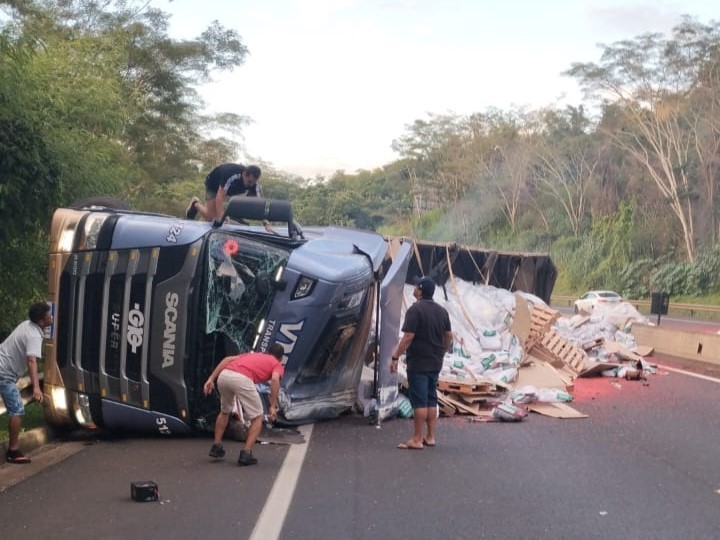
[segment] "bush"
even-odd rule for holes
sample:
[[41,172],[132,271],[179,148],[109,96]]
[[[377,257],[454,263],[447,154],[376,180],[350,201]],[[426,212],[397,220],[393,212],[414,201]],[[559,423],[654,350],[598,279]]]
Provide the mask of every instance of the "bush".
[[0,340],[5,338],[20,322],[26,319],[29,306],[34,302],[46,300],[47,294],[46,278],[47,274],[47,241],[43,233],[39,234],[30,233],[10,240],[3,246],[3,255],[0,259],[0,302],[3,306],[0,316]]
[[[27,431],[36,428],[45,426],[44,412],[42,404],[35,402],[33,402],[25,406],[25,414],[23,417],[21,431]],[[7,441],[9,437],[8,428],[8,415],[4,412],[0,417],[0,441]]]

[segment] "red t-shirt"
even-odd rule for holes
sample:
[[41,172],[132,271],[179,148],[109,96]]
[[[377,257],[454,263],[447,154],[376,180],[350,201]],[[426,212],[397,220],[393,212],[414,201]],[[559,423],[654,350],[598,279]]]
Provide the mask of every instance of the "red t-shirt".
[[273,356],[266,353],[251,352],[237,355],[225,368],[245,375],[255,383],[263,383],[269,381],[272,377],[272,373],[278,373],[281,377],[284,373],[284,368],[280,362]]

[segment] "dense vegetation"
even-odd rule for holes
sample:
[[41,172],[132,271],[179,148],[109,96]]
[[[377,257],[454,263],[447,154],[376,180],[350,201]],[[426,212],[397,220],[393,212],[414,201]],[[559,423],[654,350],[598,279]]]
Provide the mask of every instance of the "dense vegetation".
[[[433,240],[446,240],[504,250],[550,252],[561,272],[556,289],[569,294],[602,286],[639,299],[652,290],[667,290],[674,296],[706,296],[720,293],[720,210],[717,203],[720,178],[720,25],[687,18],[668,36],[649,34],[603,47],[599,61],[569,65],[566,75],[577,80],[587,92],[586,102],[574,106],[508,110],[488,109],[469,115],[432,115],[415,121],[392,143],[400,158],[374,171],[337,172],[329,178],[302,179],[261,163],[266,195],[293,200],[297,221],[307,224],[343,224]],[[0,336],[22,319],[31,300],[45,297],[47,231],[54,208],[83,197],[105,193],[127,200],[136,208],[180,215],[190,195],[202,193],[202,178],[218,162],[238,160],[238,146],[232,139],[249,119],[231,113],[206,117],[196,88],[219,71],[240,68],[248,51],[238,33],[214,23],[193,40],[173,40],[167,35],[168,15],[143,3],[121,0],[98,3],[91,0],[0,0],[0,191],[0,302]]]

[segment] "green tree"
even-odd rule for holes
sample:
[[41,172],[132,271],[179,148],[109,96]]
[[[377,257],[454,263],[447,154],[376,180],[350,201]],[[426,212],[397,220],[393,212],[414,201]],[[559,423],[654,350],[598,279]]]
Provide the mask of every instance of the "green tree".
[[88,0],[17,0],[0,2],[3,17],[0,21],[0,237],[4,251],[0,263],[0,299],[7,308],[0,317],[0,331],[24,316],[28,304],[36,299],[46,276],[46,233],[54,209],[75,199],[104,193],[132,199],[149,210],[162,211],[164,187],[180,180],[198,181],[200,166],[209,163],[211,155],[236,156],[227,140],[208,138],[207,133],[224,127],[236,134],[248,119],[237,115],[200,116],[201,103],[193,86],[207,80],[216,71],[241,66],[247,51],[236,32],[214,23],[194,40],[172,40],[167,35],[168,15],[145,4],[120,0],[101,3]]
[[[88,0],[69,0],[59,3],[52,0],[17,0],[0,4],[10,17],[5,32],[41,43],[48,59],[47,72],[60,80],[56,86],[65,92],[64,97],[80,104],[67,112],[98,123],[105,117],[109,125],[94,124],[92,134],[108,137],[116,146],[116,155],[106,148],[103,166],[124,162],[125,169],[132,170],[113,191],[131,195],[139,202],[159,184],[195,177],[199,163],[205,165],[208,158],[208,134],[222,128],[236,134],[248,120],[238,115],[222,114],[206,117],[199,114],[203,104],[194,87],[209,80],[215,71],[232,69],[244,63],[247,50],[236,31],[226,29],[215,21],[195,39],[173,40],[167,34],[169,15],[143,2],[116,0],[100,3]],[[78,76],[73,68],[79,65],[91,68],[97,73],[94,82]],[[83,196],[102,192],[86,193],[97,186],[83,177],[76,182],[84,188]],[[83,163],[75,164],[81,170],[95,168],[75,146],[75,156],[83,155]],[[96,168],[94,178],[111,177],[116,184],[119,171],[110,170],[101,175]],[[58,123],[66,119],[51,111]],[[86,97],[90,91],[96,99],[87,102]],[[100,95],[108,101],[101,106],[98,102]],[[227,143],[220,140],[215,145],[215,150]]]
[[542,112],[542,126],[546,135],[536,147],[536,165],[533,171],[534,180],[542,191],[562,208],[574,236],[578,235],[587,216],[588,192],[595,179],[598,160],[592,135],[586,132],[589,123],[582,109],[570,107],[563,111],[549,109]]
[[[707,76],[717,70],[720,42],[720,23],[714,22],[705,26],[687,17],[683,23],[674,28],[670,39],[658,34],[646,34],[633,40],[625,40],[603,48],[602,58],[599,63],[575,63],[567,73],[577,79],[589,95],[604,102],[606,107],[612,104],[624,117],[626,128],[609,134],[618,146],[642,164],[651,180],[667,202],[681,229],[687,260],[694,261],[696,254],[696,219],[699,184],[691,164],[699,158],[709,158],[717,148],[711,140],[719,135],[717,131],[702,129],[698,122],[707,116],[698,115],[691,98],[697,92],[717,83],[717,76]],[[710,119],[712,127],[718,125],[716,119]],[[711,138],[701,142],[701,135]]]

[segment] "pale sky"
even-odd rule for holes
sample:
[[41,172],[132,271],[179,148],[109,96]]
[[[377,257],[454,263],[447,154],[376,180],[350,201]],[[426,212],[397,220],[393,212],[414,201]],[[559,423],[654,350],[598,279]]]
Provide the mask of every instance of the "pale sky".
[[272,164],[275,168],[307,177],[328,176],[340,168],[349,173],[379,167],[400,158],[391,149],[392,141],[405,133],[407,126],[429,114],[468,114],[492,108],[579,104],[582,98],[575,81],[561,75],[574,62],[599,61],[599,43],[608,44],[649,32],[667,32],[680,21],[681,14],[688,14],[706,23],[718,17],[708,0],[663,1],[579,0],[259,0],[160,0],[154,5],[171,14],[169,34],[173,37],[196,37],[214,20],[238,32],[249,51],[245,64],[230,73],[218,74],[215,81],[199,89],[211,112],[231,112],[252,118],[252,124],[243,129],[242,149],[249,155]]

